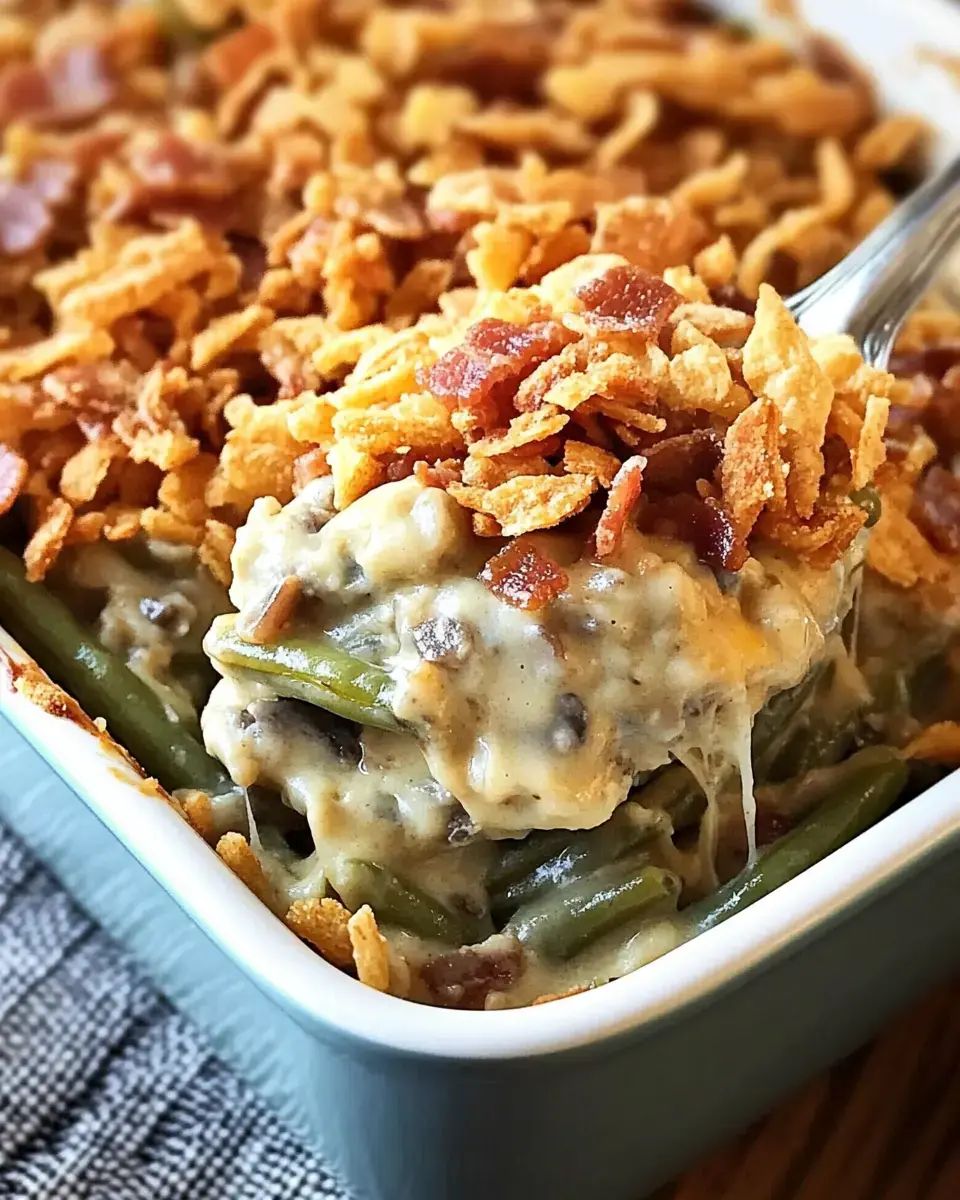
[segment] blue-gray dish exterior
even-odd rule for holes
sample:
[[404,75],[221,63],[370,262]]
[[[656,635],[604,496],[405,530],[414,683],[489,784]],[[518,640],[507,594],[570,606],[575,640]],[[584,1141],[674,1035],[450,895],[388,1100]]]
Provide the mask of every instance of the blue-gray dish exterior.
[[778,1098],[864,1040],[917,994],[953,973],[960,964],[960,834],[884,887],[838,912],[753,969],[637,1029],[572,1050],[518,1059],[468,1061],[401,1053],[334,1030],[281,998],[270,988],[270,963],[238,963],[224,952],[9,723],[0,717],[0,815],[55,872],[86,909],[128,950],[163,991],[208,1034],[225,1060],[251,1081],[361,1200],[580,1200],[637,1200],[772,1105]]

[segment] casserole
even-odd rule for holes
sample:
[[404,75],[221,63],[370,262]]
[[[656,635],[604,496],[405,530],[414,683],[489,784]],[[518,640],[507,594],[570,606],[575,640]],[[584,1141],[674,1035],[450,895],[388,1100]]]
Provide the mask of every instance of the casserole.
[[[896,975],[899,991],[878,990],[866,968],[852,976],[854,925],[849,921],[828,932],[828,909],[866,897],[866,884],[891,883],[902,868],[942,848],[953,823],[948,781],[727,928],[600,992],[531,1013],[487,1013],[483,1030],[469,1014],[432,1013],[363,993],[319,964],[245,895],[224,904],[194,890],[218,878],[228,897],[237,884],[223,880],[184,826],[173,835],[174,814],[157,795],[129,794],[129,768],[90,761],[93,732],[75,729],[51,736],[52,717],[31,711],[20,696],[4,697],[5,710],[37,744],[55,740],[69,781],[96,795],[103,814],[156,873],[280,1002],[287,1036],[277,1047],[270,1090],[287,1096],[286,1109],[303,1129],[328,1131],[323,1147],[361,1191],[374,1195],[522,1195],[536,1189],[560,1196],[579,1194],[586,1186],[624,1197],[655,1183],[706,1138],[724,1132],[714,1119],[721,1108],[726,1122],[738,1121],[790,1080],[785,1065],[792,1049],[797,1072],[818,1066],[820,1054],[831,1054],[944,963],[917,956],[940,918],[925,921],[924,936],[891,940],[873,963]],[[831,1017],[831,1036],[818,1035],[812,1056],[797,1035],[815,1030],[833,1008],[829,995],[812,996],[793,1026],[756,1033],[758,1009],[738,996],[735,982],[751,983],[758,1002],[780,1012],[779,996],[806,997],[810,984],[830,979],[847,990],[841,1018]],[[229,1022],[233,1047],[251,1065],[265,1054],[248,1032],[263,1027],[258,1014],[240,999]],[[882,81],[901,74],[904,37],[880,48],[873,66]],[[783,938],[796,937],[795,951],[816,929],[824,935],[804,968],[799,954],[784,956]],[[909,106],[941,115],[947,102],[939,81]],[[514,1146],[493,1158],[487,1145],[493,1123],[514,1132]],[[947,878],[937,868],[924,875],[920,907]],[[318,1038],[310,1050],[288,1022],[313,1026]],[[342,1067],[317,1096],[317,1080],[336,1063]],[[643,1128],[653,1149],[637,1151],[635,1128]],[[555,1149],[566,1143],[583,1148],[572,1162]],[[647,1104],[636,1094],[638,1074],[657,1082],[644,1088]],[[758,972],[780,954],[781,971]],[[111,771],[127,772],[127,787],[121,790]],[[201,1019],[207,1024],[216,1010],[205,1000]],[[275,948],[253,945],[261,933]],[[955,906],[937,905],[942,918]]]

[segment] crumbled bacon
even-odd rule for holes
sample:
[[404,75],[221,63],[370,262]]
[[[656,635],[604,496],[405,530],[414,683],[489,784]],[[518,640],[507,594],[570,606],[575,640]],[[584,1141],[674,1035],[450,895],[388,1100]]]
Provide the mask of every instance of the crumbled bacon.
[[531,541],[522,537],[513,541],[487,562],[478,577],[491,592],[504,602],[522,610],[535,611],[547,605],[563,592],[568,583],[568,575],[559,565],[541,553]]
[[595,541],[597,556],[602,559],[614,554],[622,541],[624,530],[635,508],[641,493],[642,479],[647,460],[641,456],[633,456],[623,463],[614,479],[608,495],[605,507],[596,528]]
[[277,44],[276,34],[270,27],[262,23],[251,23],[214,41],[204,52],[201,59],[201,69],[224,91],[240,81],[257,60],[274,49]]
[[68,199],[76,179],[76,168],[70,163],[53,160],[40,160],[33,164],[23,180],[0,180],[0,250],[11,256],[21,255],[41,245],[53,228],[53,210]]
[[720,464],[723,453],[723,443],[717,432],[711,429],[696,429],[688,433],[667,438],[652,445],[645,453],[647,465],[643,474],[646,490],[681,491],[691,490],[699,479],[710,479]]
[[921,423],[936,444],[942,458],[949,458],[960,451],[960,387],[959,368],[952,366],[945,372],[942,381],[933,383],[930,399],[920,415]]
[[0,516],[9,511],[26,482],[28,467],[27,461],[9,447],[0,442]]
[[654,342],[668,318],[681,301],[680,295],[660,278],[638,267],[624,264],[612,268],[580,285],[576,290],[577,298],[581,301],[592,324],[600,330],[638,334]]
[[489,317],[478,322],[469,329],[463,342],[445,353],[431,368],[425,380],[426,385],[433,394],[450,405],[470,414],[471,433],[476,436],[506,425],[511,414],[511,402],[519,384],[541,364],[562,350],[575,336],[555,321],[541,321],[525,326]]
[[892,353],[889,363],[889,369],[893,374],[903,377],[908,377],[920,374],[939,381],[954,366],[960,365],[960,342],[946,342],[918,351]]
[[132,156],[131,165],[140,179],[158,192],[170,192],[179,193],[186,190],[204,195],[223,196],[233,190],[234,184],[231,173],[225,162],[216,159],[210,149],[190,142],[171,131],[164,131],[156,140]]
[[937,549],[947,554],[954,555],[960,554],[960,481],[950,471],[939,465],[934,465],[926,472],[915,492],[910,513],[911,518]]
[[482,1009],[489,993],[506,990],[516,982],[523,970],[523,954],[519,946],[515,948],[486,952],[477,949],[465,948],[431,959],[420,968],[420,975],[434,1002],[442,1006],[463,1009]]
[[715,305],[735,310],[753,316],[756,309],[756,302],[747,297],[735,284],[729,283],[711,289],[711,297]]
[[223,202],[237,191],[240,180],[224,155],[189,141],[170,131],[165,131],[151,143],[136,150],[131,156],[131,166],[137,181],[132,189],[120,197],[109,213],[110,219],[118,220],[165,214],[190,215],[209,222],[224,216]]
[[716,500],[687,494],[679,494],[646,501],[638,513],[638,525],[647,532],[688,542],[693,546],[699,559],[714,570],[737,571],[743,566],[748,556],[747,544],[737,533],[729,515]]
[[0,74],[0,125],[29,118],[34,124],[53,125],[71,124],[95,114],[111,103],[116,93],[116,87],[107,58],[102,47],[96,44],[78,44],[68,48],[42,65],[21,62],[8,65]]
[[27,184],[20,184],[4,179],[0,184],[0,248],[5,254],[14,256],[23,254],[41,245],[52,229],[52,214],[44,199]]

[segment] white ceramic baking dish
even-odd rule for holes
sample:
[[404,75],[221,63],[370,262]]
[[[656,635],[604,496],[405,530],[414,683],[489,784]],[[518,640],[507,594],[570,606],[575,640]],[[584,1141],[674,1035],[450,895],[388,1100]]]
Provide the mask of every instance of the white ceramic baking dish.
[[[907,1000],[960,965],[960,775],[947,779],[751,909],[629,977],[558,1004],[487,1014],[430,1009],[374,993],[325,964],[256,901],[156,791],[148,788],[106,738],[32,704],[15,688],[24,653],[0,630],[0,818],[10,823],[173,998],[362,1196],[377,1200],[519,1200],[523,1198],[636,1200],[714,1142],[730,1134],[791,1087],[863,1039]],[[812,24],[847,44],[877,77],[888,107],[922,113],[938,128],[937,157],[943,162],[960,142],[960,92],[946,71],[918,57],[918,47],[960,54],[960,9],[947,0],[809,0],[804,9]],[[719,7],[757,21],[757,5],[735,1]]]

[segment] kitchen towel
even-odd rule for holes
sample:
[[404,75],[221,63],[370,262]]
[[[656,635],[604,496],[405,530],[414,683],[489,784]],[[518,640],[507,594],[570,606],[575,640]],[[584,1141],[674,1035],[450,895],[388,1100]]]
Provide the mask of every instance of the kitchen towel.
[[0,1200],[347,1200],[344,1192],[251,1091],[219,1061],[196,1029],[173,1009],[140,977],[131,962],[79,908],[9,831],[0,824]]

